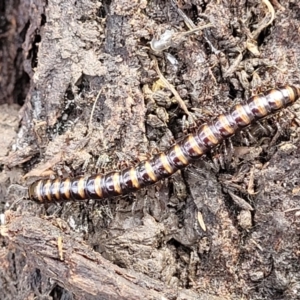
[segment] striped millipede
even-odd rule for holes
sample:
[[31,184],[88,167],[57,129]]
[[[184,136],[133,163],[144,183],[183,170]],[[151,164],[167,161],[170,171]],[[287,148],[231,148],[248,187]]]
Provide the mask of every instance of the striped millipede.
[[239,130],[265,117],[270,115],[283,108],[293,104],[300,96],[300,89],[293,86],[283,86],[249,98],[245,103],[233,106],[229,112],[225,114],[221,114],[211,121],[200,126],[195,133],[187,135],[184,139],[174,145],[165,152],[157,155],[148,160],[140,162],[136,167],[129,167],[121,171],[114,171],[103,175],[99,174],[88,177],[85,177],[48,180],[39,180],[30,185],[28,190],[29,198],[40,203],[73,200],[98,199],[98,200],[126,194],[136,191],[146,186],[151,185],[185,167],[218,145],[225,139],[233,135]]

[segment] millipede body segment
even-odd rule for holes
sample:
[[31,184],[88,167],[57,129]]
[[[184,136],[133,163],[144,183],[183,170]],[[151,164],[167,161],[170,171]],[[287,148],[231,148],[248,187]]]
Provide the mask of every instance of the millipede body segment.
[[200,126],[194,134],[189,134],[181,141],[174,145],[165,152],[157,155],[148,160],[140,162],[137,166],[127,168],[121,171],[114,171],[103,175],[99,174],[89,177],[85,177],[49,180],[40,180],[32,184],[29,188],[29,198],[40,203],[59,201],[94,199],[103,199],[126,194],[136,191],[144,187],[155,183],[162,179],[170,176],[178,170],[184,168],[192,162],[218,145],[225,139],[235,134],[238,130],[243,128],[254,122],[272,114],[279,110],[292,104],[300,97],[300,89],[292,86],[285,86],[280,88],[270,90],[264,93],[252,97],[244,103],[233,106],[229,112],[225,114],[221,114],[211,121]]

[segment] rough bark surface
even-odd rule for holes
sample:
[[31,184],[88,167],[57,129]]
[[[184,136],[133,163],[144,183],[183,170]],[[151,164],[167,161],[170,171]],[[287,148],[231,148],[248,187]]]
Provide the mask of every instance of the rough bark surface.
[[[197,118],[201,123],[249,96],[282,84],[300,85],[300,4],[296,1],[215,1],[156,1],[36,0],[30,1],[23,0],[0,3],[1,73],[0,106],[0,196],[1,220],[0,281],[1,299],[298,299],[300,292],[299,261],[299,179],[300,175],[299,104],[295,104],[289,113],[282,113],[249,128],[250,134],[240,132],[232,140],[233,146],[221,146],[219,150],[169,179],[134,194],[101,202],[93,201],[39,205],[24,199],[23,187],[40,178],[52,176],[65,177],[121,169],[166,149],[193,128],[185,125]],[[212,26],[192,33],[188,31],[208,24]],[[172,38],[166,46],[162,38],[167,36]],[[18,115],[16,104],[22,105]]]

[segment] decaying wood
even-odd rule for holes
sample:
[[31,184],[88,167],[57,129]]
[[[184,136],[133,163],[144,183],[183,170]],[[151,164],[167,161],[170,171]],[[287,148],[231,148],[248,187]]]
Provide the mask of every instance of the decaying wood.
[[24,251],[26,255],[27,263],[40,269],[48,276],[52,278],[73,293],[76,299],[174,299],[196,299],[203,300],[210,299],[217,300],[222,298],[215,297],[204,294],[197,294],[183,289],[175,290],[170,288],[166,288],[163,283],[136,272],[121,268],[104,259],[99,253],[91,250],[89,246],[75,237],[64,224],[58,221],[52,221],[33,216],[29,214],[17,215],[19,214],[7,214],[7,225],[1,226],[0,233],[3,237],[7,237],[9,241]]
[[[101,202],[67,203],[56,205],[40,206],[7,191],[11,184],[26,186],[39,177],[60,176],[65,177],[121,169],[168,147],[188,130],[186,124],[187,112],[200,119],[199,123],[213,117],[233,104],[255,94],[281,84],[294,84],[300,86],[300,71],[299,1],[252,0],[248,1],[215,0],[167,1],[22,0],[6,2],[0,11],[5,11],[5,18],[0,19],[2,61],[0,103],[25,102],[19,114],[21,120],[18,127],[16,118],[0,120],[0,134],[5,140],[0,159],[1,244],[4,248],[0,252],[0,290],[3,286],[8,298],[39,298],[110,299],[214,299],[212,295],[217,295],[222,299],[269,299],[291,299],[300,293],[298,265],[300,249],[298,244],[299,220],[299,131],[296,119],[280,115],[235,136],[231,145],[226,145],[206,159],[160,183],[131,195]],[[184,38],[159,52],[151,50],[151,41],[159,41],[167,29]],[[299,116],[299,103],[292,107],[294,115]],[[204,29],[187,34],[195,26]],[[179,106],[173,92],[183,100]],[[162,76],[170,85],[160,84]],[[166,86],[174,88],[172,93]]]

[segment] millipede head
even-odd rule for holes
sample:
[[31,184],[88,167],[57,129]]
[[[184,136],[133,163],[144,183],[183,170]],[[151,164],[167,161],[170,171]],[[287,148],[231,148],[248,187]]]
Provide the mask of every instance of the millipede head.
[[43,201],[43,200],[40,193],[40,186],[42,182],[43,181],[36,181],[29,186],[28,191],[28,195],[29,199],[30,199],[37,202],[42,203]]

